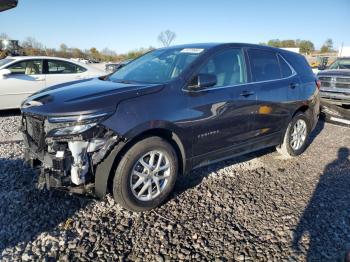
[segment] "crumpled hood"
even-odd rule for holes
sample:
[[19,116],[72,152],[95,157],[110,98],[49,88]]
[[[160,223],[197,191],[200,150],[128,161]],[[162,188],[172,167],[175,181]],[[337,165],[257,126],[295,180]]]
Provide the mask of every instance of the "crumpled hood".
[[108,111],[114,111],[119,102],[123,100],[160,91],[163,87],[163,85],[157,84],[129,84],[106,81],[96,78],[71,82],[50,87],[42,90],[28,97],[22,104],[21,108],[22,112],[42,115],[47,116],[61,116],[83,114],[87,114],[95,112]]
[[328,70],[323,70],[318,72],[317,76],[337,76],[341,77],[342,76],[346,77],[350,77],[350,70],[348,69],[330,69]]

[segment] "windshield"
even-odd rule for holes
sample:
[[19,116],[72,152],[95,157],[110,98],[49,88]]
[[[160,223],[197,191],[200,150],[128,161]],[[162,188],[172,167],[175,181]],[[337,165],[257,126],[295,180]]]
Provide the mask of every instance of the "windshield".
[[0,62],[0,67],[2,67],[2,66],[7,64],[15,60],[13,59],[1,59]]
[[339,59],[337,60],[329,66],[329,69],[350,69],[350,58],[346,58],[348,59]]
[[134,82],[159,83],[166,82],[175,78],[185,70],[205,49],[193,48],[170,48],[168,49],[161,49],[152,51],[129,63],[117,71],[109,77],[109,81]]

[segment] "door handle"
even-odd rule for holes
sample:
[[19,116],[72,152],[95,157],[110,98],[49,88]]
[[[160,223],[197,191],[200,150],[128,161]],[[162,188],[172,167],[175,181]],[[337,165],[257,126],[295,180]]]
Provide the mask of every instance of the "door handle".
[[240,95],[241,96],[247,97],[256,94],[252,91],[248,91],[247,90],[243,91]]
[[45,78],[43,78],[37,77],[39,78],[35,78],[35,81],[45,81]]
[[294,89],[300,85],[297,83],[290,83],[289,87],[293,89]]

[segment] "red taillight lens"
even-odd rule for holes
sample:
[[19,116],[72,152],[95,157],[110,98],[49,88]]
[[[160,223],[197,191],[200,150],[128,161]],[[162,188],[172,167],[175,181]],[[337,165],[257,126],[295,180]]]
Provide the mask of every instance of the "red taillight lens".
[[319,80],[314,81],[316,82],[316,85],[319,90],[321,87],[321,81]]

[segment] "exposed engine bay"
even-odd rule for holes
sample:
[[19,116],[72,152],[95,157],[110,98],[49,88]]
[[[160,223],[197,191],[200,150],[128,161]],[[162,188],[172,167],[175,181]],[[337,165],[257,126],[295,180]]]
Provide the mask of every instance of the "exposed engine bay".
[[[105,158],[113,147],[122,139],[112,131],[98,124],[96,117],[84,121],[80,120],[75,122],[67,119],[49,119],[35,115],[24,114],[22,120],[22,130],[26,147],[25,154],[25,160],[31,167],[40,169],[40,177],[38,183],[38,188],[55,188],[74,193],[93,193],[96,166]],[[97,116],[100,121],[101,116]]]

